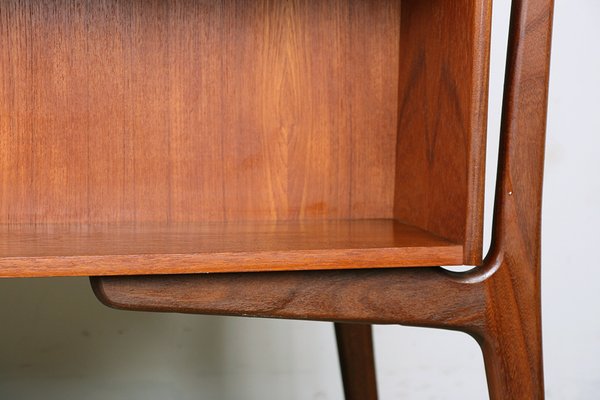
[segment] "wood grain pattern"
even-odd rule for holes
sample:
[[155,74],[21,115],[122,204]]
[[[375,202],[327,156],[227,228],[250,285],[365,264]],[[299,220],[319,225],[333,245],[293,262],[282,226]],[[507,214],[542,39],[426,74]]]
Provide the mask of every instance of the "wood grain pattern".
[[439,268],[380,269],[348,271],[304,271],[275,273],[91,278],[96,297],[109,306],[121,309],[322,320],[341,322],[399,324],[457,330],[471,334],[482,347],[491,400],[527,400],[544,399],[541,327],[540,277],[541,261],[541,208],[553,0],[513,0],[494,216],[492,246],[481,266],[465,273],[452,273]]
[[392,218],[395,153],[398,55],[400,1],[376,0],[319,2],[300,0],[146,1],[4,0],[0,5],[2,130],[0,219],[2,223],[188,222],[207,221]]
[[[465,249],[461,260],[432,248],[401,262],[394,258],[362,259],[363,266],[383,266],[392,261],[398,266],[473,263],[479,259],[481,238],[477,232],[482,211],[479,166],[484,133],[479,114],[485,111],[485,85],[489,23],[486,12],[489,1],[449,3],[438,0],[425,7],[411,0],[256,0],[175,1],[63,0],[8,0],[0,2],[0,223],[4,232],[18,230],[15,225],[36,225],[39,232],[55,229],[52,224],[82,225],[101,231],[106,224],[168,223],[175,232],[179,223],[206,223],[396,219],[432,232]],[[192,253],[184,254],[181,266],[174,258],[146,261],[144,253],[130,259],[101,260],[93,257],[94,247],[89,254],[52,265],[50,254],[38,254],[47,266],[18,263],[24,274],[80,274],[202,272]],[[414,50],[421,45],[431,57],[419,80],[438,82],[440,70],[446,82],[461,82],[438,101],[436,84],[425,92],[406,87],[406,72],[415,62]],[[430,120],[435,117],[447,120],[432,151],[441,164],[418,163],[407,150],[431,142]],[[455,44],[436,42],[422,27],[428,13],[461,40]],[[413,103],[428,114],[423,118],[408,118]],[[416,187],[401,176],[423,177],[424,186]],[[18,275],[13,260],[0,260],[12,269],[0,275]],[[235,271],[254,270],[254,266],[238,265]],[[147,240],[153,239],[143,234],[134,241]],[[286,268],[306,268],[295,262]],[[415,213],[410,219],[401,209]],[[43,235],[32,242],[45,243]]]
[[340,364],[345,396],[345,400],[378,400],[375,365],[375,361],[373,352],[372,329],[370,325],[360,324],[352,324],[336,323],[335,328]]
[[554,0],[514,0],[512,6],[505,91],[502,119],[501,148],[496,189],[495,220],[491,250],[486,262],[498,268],[497,276],[486,285],[486,295],[492,305],[486,315],[488,327],[482,343],[490,393],[494,399],[507,398],[544,399],[541,315],[541,248],[542,194],[548,95],[548,87]]
[[489,65],[489,52],[491,17],[491,1],[476,1],[464,0],[452,1],[436,0],[432,1],[404,0],[402,6],[399,83],[398,127],[394,217],[400,220],[420,227],[457,242],[464,243],[465,264],[476,265],[480,263],[482,254],[484,169]]
[[347,220],[341,221],[285,222],[272,223],[152,224],[135,224],[73,225],[55,224],[0,226],[0,277],[17,276],[116,275],[206,272],[236,272],[242,265],[245,271],[268,271],[292,269],[370,268],[377,267],[420,266],[432,263],[457,264],[462,261],[462,247],[418,229],[392,220]]

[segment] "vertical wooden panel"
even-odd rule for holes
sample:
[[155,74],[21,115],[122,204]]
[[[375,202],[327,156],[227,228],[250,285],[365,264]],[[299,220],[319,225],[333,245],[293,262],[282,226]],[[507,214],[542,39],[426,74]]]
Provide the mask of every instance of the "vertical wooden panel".
[[[225,62],[224,96],[234,109],[224,108],[225,181],[233,183],[225,186],[226,211],[228,219],[290,219],[392,217],[393,188],[396,124],[399,2],[353,1],[312,2],[295,0],[273,1],[234,4],[235,11],[228,13],[224,41],[226,47]],[[373,25],[381,29],[372,34]],[[384,65],[375,65],[385,59]],[[369,137],[358,139],[363,134]]]
[[27,112],[32,121],[32,141],[31,145],[33,178],[31,182],[35,204],[34,222],[64,222],[79,221],[87,217],[87,170],[88,126],[87,111],[90,104],[86,101],[87,87],[85,62],[86,48],[83,39],[85,35],[84,11],[79,3],[68,1],[32,2],[32,19],[30,28],[32,33],[32,48],[28,67],[33,71],[32,88],[25,89],[33,92],[33,106]]
[[352,50],[348,79],[350,83],[350,107],[347,111],[351,117],[351,137],[352,145],[351,168],[351,196],[352,218],[393,217],[394,185],[395,169],[388,166],[394,165],[396,154],[394,147],[389,145],[396,141],[398,87],[400,8],[398,4],[384,0],[374,1],[351,1],[351,24],[349,46]]
[[399,101],[395,201],[395,217],[402,221],[413,224],[453,241],[465,244],[465,263],[476,264],[481,261],[484,165],[488,70],[491,5],[489,1],[475,3],[465,0],[449,2],[442,0],[424,2],[417,0],[404,0],[403,4],[401,26]]
[[[223,111],[223,124],[224,178],[225,216],[226,220],[277,219],[277,210],[286,209],[285,199],[282,194],[285,189],[287,169],[282,148],[284,144],[283,132],[277,129],[273,132],[268,124],[269,118],[276,120],[280,111],[276,108],[266,109],[263,103],[269,101],[276,103],[269,89],[281,83],[275,64],[278,59],[280,47],[272,47],[272,35],[277,34],[276,27],[279,9],[270,10],[268,1],[257,1],[246,4],[239,1],[226,1],[223,42],[224,50]],[[273,66],[271,70],[264,68],[264,62]]]
[[133,126],[132,146],[133,150],[133,187],[135,191],[135,220],[140,221],[169,221],[171,213],[171,163],[169,159],[170,147],[170,123],[169,104],[171,88],[169,70],[168,23],[170,3],[160,0],[133,0],[132,23],[132,30],[128,47],[131,53],[131,71]]
[[[130,103],[127,92],[130,76],[130,54],[127,39],[132,28],[131,3],[111,0],[86,1],[86,24],[88,32],[86,40],[87,52],[87,69],[86,84],[88,88],[87,97],[89,104],[89,121],[87,129],[89,140],[88,149],[89,221],[123,221],[132,219],[135,214],[132,188],[128,188],[132,182],[132,155],[127,153],[127,143],[131,142],[131,108],[124,106]],[[110,14],[113,18],[105,18]]]
[[171,137],[169,157],[172,163],[172,219],[178,221],[200,220],[205,221],[222,221],[224,217],[223,165],[224,151],[222,146],[223,124],[223,110],[226,105],[222,89],[224,77],[223,70],[223,21],[224,5],[222,1],[200,2],[192,0],[183,0],[174,2],[170,11],[168,32],[170,91],[169,108]]
[[31,184],[32,178],[32,121],[28,116],[28,111],[32,109],[33,95],[31,90],[33,71],[30,67],[31,53],[31,12],[28,7],[13,1],[4,4],[0,9],[0,91],[0,222],[32,222],[35,205]]
[[[348,91],[348,84],[345,79],[347,30],[348,25],[345,21],[349,7],[347,2],[326,2],[296,1],[289,4],[287,15],[288,26],[284,28],[287,43],[282,74],[284,89],[280,94],[279,104],[285,108],[286,119],[288,168],[287,181],[288,208],[286,219],[304,219],[347,214],[347,199],[338,197],[340,189],[347,193],[350,186],[345,186],[348,178],[346,165],[340,165],[339,160],[347,160],[350,153],[349,137],[343,133],[348,131],[348,113],[335,111],[336,102]],[[294,102],[288,102],[287,98],[294,98]],[[332,66],[340,67],[338,72]]]

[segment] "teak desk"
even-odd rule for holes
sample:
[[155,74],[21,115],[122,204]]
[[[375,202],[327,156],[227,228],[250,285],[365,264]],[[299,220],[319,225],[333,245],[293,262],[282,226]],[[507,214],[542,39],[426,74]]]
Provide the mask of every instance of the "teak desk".
[[[482,261],[483,188],[492,0],[154,0],[3,0],[0,9],[0,277],[91,276],[96,297],[109,306],[123,309],[324,320],[335,321],[347,399],[376,399],[370,324],[381,323],[413,325],[460,330],[473,335],[483,348],[491,399],[543,399],[540,305],[540,215],[552,10],[553,0],[513,0],[492,246]],[[477,265],[467,273],[449,273],[439,265]]]

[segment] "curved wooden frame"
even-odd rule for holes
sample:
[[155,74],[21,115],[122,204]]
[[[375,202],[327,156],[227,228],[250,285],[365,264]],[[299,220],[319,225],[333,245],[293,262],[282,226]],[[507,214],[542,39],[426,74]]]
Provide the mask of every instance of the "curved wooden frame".
[[[491,400],[544,398],[541,328],[540,283],[541,206],[553,0],[513,0],[495,204],[492,246],[481,267],[465,273],[452,273],[436,267],[429,268],[340,271],[321,271],[90,278],[95,294],[106,305],[118,309],[301,319],[370,324],[398,324],[464,331],[474,337],[482,346]],[[350,344],[346,339],[356,332],[355,340],[370,344],[370,331],[344,324],[337,324],[341,356]],[[377,398],[375,389],[362,393],[346,386],[346,398]],[[355,373],[359,363],[344,370],[345,377]]]

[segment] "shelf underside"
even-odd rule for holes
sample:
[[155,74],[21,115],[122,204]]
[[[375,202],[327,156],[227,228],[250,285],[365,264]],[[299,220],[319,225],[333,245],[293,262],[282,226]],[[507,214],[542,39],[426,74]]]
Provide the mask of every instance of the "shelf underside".
[[370,220],[339,220],[319,222],[246,222],[242,223],[114,224],[81,225],[59,224],[27,225],[0,225],[0,277],[122,275],[270,271],[292,270],[370,268],[446,265],[462,265],[463,247],[419,229],[390,219]]

